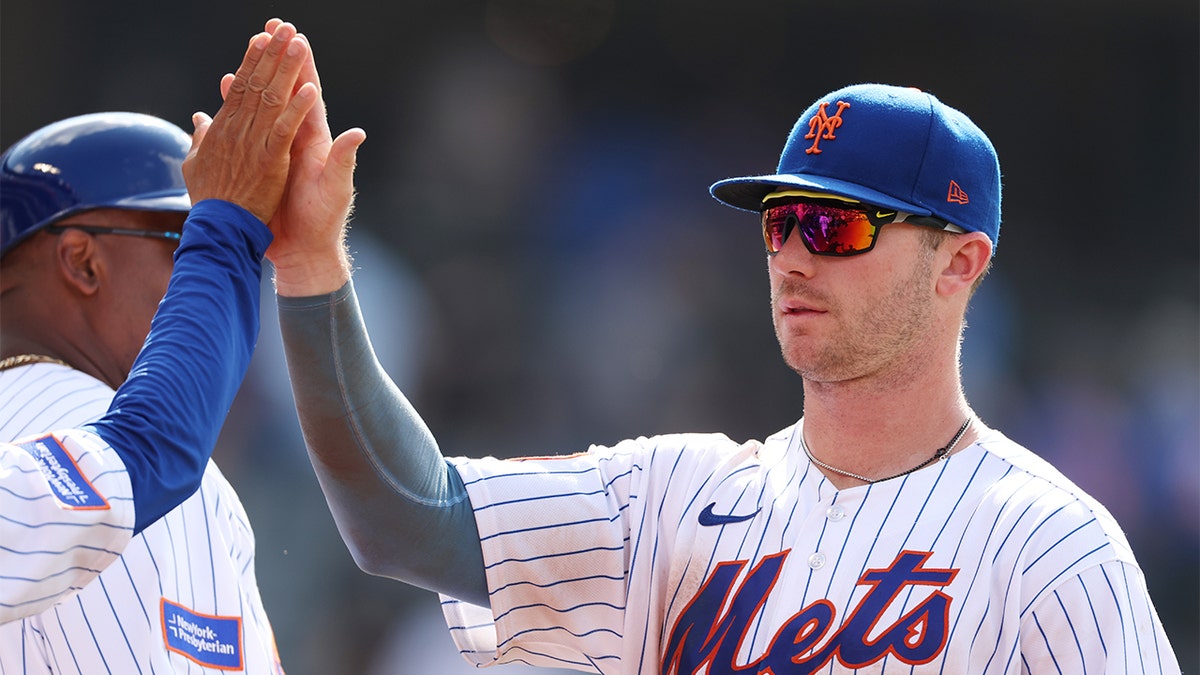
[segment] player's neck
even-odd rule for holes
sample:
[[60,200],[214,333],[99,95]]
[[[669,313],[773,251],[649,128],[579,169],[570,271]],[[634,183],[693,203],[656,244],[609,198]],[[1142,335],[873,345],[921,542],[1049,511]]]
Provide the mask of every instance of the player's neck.
[[103,331],[109,316],[106,309],[87,302],[71,302],[52,290],[39,299],[30,296],[25,288],[5,294],[0,323],[0,359],[22,354],[32,354],[52,357],[107,384],[115,389],[127,378],[129,364],[122,365],[118,352],[112,347],[112,341]]
[[0,360],[25,355],[56,360],[106,383],[115,389],[123,381],[125,376],[119,373],[117,368],[103,368],[98,359],[69,339],[65,334],[41,337],[6,327],[0,334]]
[[[834,383],[805,382],[804,438],[809,449],[817,459],[839,469],[875,480],[901,473],[923,462],[948,443],[966,420],[973,415],[966,400],[955,368],[915,373],[905,379],[896,379],[883,386],[870,378]],[[976,419],[969,426],[953,449],[965,448],[978,437],[983,427]],[[860,485],[865,481],[821,469],[839,489]]]

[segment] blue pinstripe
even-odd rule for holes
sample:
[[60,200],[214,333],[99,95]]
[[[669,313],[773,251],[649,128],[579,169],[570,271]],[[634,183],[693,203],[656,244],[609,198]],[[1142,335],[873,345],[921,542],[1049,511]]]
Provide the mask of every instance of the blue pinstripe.
[[[1041,588],[1036,595],[1037,600],[1032,600],[1021,610],[1020,615],[1023,617],[1026,613],[1030,611],[1034,604],[1041,600],[1041,594],[1052,588],[1056,588],[1059,582],[1068,572],[1064,570],[1058,573],[1055,577]],[[1075,560],[1074,564],[1078,563],[1108,546],[1104,545],[1087,552],[1080,556]],[[1028,572],[1033,564],[1025,568],[1024,572]]]
[[[561,552],[553,554],[542,555],[526,558],[518,558],[512,557],[486,564],[484,569],[490,569],[511,562],[529,562],[537,560],[544,560],[550,558],[577,555],[597,551],[614,551],[623,550],[623,547],[618,547],[614,546],[610,547],[598,546],[594,547]],[[493,593],[501,589],[493,589]]]
[[[921,545],[909,545],[917,528],[916,523],[922,518],[930,504],[933,496],[945,475],[946,464],[941,462],[937,468],[937,474],[932,487],[926,494],[921,506],[913,520],[913,524],[903,539],[902,548],[907,549],[916,547],[922,549]],[[905,599],[901,606],[901,611],[907,610],[916,588],[910,586],[905,595]],[[937,550],[936,543],[938,537],[949,521],[948,517],[943,523],[938,535],[927,545],[922,548],[933,551]]]
[[[1116,605],[1118,616],[1122,626],[1124,626],[1126,619],[1120,607],[1120,603],[1115,589],[1105,570],[1101,570],[1115,605]],[[1128,650],[1125,650],[1126,656],[1126,672],[1129,672],[1128,654]],[[1142,673],[1145,672],[1143,667]]]
[[[630,560],[626,573],[628,577],[632,569],[636,568],[639,557],[641,542],[639,537],[632,545]],[[648,454],[647,464],[653,466],[658,453],[658,448],[656,444]],[[680,452],[671,467],[669,475],[673,477],[678,468],[683,452]],[[639,527],[644,529],[650,513],[648,509],[642,512],[642,521]],[[644,630],[642,640],[643,647],[641,651],[645,653],[645,645],[650,633]],[[644,621],[648,622],[649,607],[646,608],[647,615],[643,617]],[[662,502],[667,498],[665,492],[659,505],[661,509]],[[629,502],[633,504],[634,498],[631,492]],[[655,548],[659,539],[655,536]],[[639,662],[639,670],[645,663]]]
[[1106,658],[1108,654],[1107,644],[1105,643],[1103,633],[1099,622],[1099,618],[1096,613],[1096,604],[1091,600],[1091,596],[1086,584],[1084,584],[1082,579],[1077,578],[1078,582],[1081,586],[1086,598],[1087,598],[1097,636],[1100,642]]
[[[82,674],[82,669],[80,665],[72,642],[64,639],[64,642],[67,644],[70,656],[77,672]],[[58,608],[54,608],[55,616],[60,635],[66,638],[66,632],[62,623],[62,618]],[[76,598],[76,602],[78,602],[78,598]]]
[[1079,657],[1080,664],[1084,671],[1082,675],[1086,675],[1086,658],[1083,652],[1083,647],[1079,640],[1078,633],[1075,628],[1074,623],[1071,619],[1070,613],[1066,606],[1062,602],[1061,596],[1057,590],[1052,593],[1071,629]]
[[[136,663],[135,654],[127,632],[122,624],[120,631],[130,656],[133,661],[138,673],[142,672],[141,666]],[[97,581],[102,589],[109,607],[115,618],[117,615],[117,611],[113,605],[113,601],[105,579],[102,577],[97,579]],[[102,651],[98,643],[96,648]]]
[[[971,516],[959,536],[954,552],[951,557],[950,564],[953,568],[957,563],[959,554],[962,550],[967,537],[968,532],[971,528],[969,526],[978,512],[977,509]],[[982,463],[985,458],[981,456],[980,463],[975,469],[970,479],[964,486],[963,492],[954,510],[957,511],[958,504],[965,495],[967,491],[967,487],[976,480]],[[988,538],[980,548],[980,562],[987,546],[991,539],[991,535],[994,531],[997,523],[993,521]],[[1011,466],[1006,472],[999,477],[999,480],[1005,480],[1012,470]],[[979,567],[977,563],[974,568],[978,574]],[[939,531],[939,539],[941,534]]]
[[[1015,531],[1016,526],[1032,508],[1036,500],[1031,500],[1019,517],[1014,522],[1013,526],[1002,538],[991,561],[994,566],[1009,539]],[[992,654],[985,666],[985,670],[998,653],[1002,644],[1001,639],[1004,635],[1004,626],[1002,625],[999,632],[996,636],[996,640]],[[1012,577],[1017,572],[1014,568],[1010,573],[1008,583],[1005,588],[1004,600],[1006,605],[1009,590],[1012,584]],[[987,615],[986,611],[981,617],[977,631],[981,628]],[[1022,542],[1021,551],[1027,545],[1029,540],[1027,539]],[[990,610],[991,604],[991,597],[985,607]],[[1035,530],[1041,527],[1046,521],[1042,520]],[[1015,641],[1012,649],[1015,651],[1017,645]],[[1010,653],[1009,661],[1011,662],[1012,654]]]
[[[969,567],[974,570],[971,583],[967,585],[968,590],[959,607],[965,607],[972,591],[977,587],[975,583],[984,568],[982,562],[996,529],[1001,514],[997,513],[995,519],[992,523],[984,543],[980,548],[979,559],[972,564],[969,563],[963,567]],[[977,638],[982,634],[980,630],[988,614],[987,610],[990,609],[990,598],[980,618],[980,623],[976,626],[972,640],[972,650],[976,642]],[[964,527],[958,547],[952,559],[952,565],[957,563],[958,553],[969,532],[970,527]],[[958,622],[962,615],[960,611],[951,628],[951,635],[958,634]],[[940,672],[944,672],[944,667]],[[1000,550],[1001,546],[996,549]]]
[[[1049,640],[1045,633],[1045,632],[1037,618],[1035,613],[1032,618],[1040,634],[1048,649],[1050,649],[1051,645]],[[1051,651],[1051,658],[1057,672],[1061,675],[1063,670],[1059,667],[1057,659],[1054,656],[1053,651]]]

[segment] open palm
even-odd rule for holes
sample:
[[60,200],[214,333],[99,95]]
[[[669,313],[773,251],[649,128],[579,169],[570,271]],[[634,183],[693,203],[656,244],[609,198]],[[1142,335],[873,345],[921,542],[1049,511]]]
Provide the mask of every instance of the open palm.
[[[301,123],[292,145],[290,169],[282,201],[268,225],[275,237],[266,254],[277,269],[308,264],[310,260],[328,257],[330,250],[340,250],[354,196],[353,175],[357,149],[365,139],[365,132],[357,128],[349,129],[333,139],[328,125],[324,100],[314,59],[310,57],[302,67],[299,81],[317,83],[318,98]],[[226,95],[233,76],[226,74],[221,83],[222,96]],[[268,33],[273,31],[279,20],[274,18],[265,26]]]

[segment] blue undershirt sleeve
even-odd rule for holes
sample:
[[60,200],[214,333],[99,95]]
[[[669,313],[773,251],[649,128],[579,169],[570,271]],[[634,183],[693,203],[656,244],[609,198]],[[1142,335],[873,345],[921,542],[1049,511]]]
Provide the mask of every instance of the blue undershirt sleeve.
[[310,458],[340,532],[360,568],[370,573],[389,577],[487,607],[487,588],[480,542],[472,508],[458,472],[445,461],[430,430],[378,362],[364,326],[352,281],[332,294],[306,298],[277,298],[287,363],[300,420]]
[[259,219],[235,204],[217,200],[204,200],[194,205],[185,223],[168,289],[152,321],[150,332],[126,380],[118,389],[107,414],[90,426],[121,455],[130,476],[135,507],[135,534],[184,501],[198,489],[223,423],[247,370],[259,329],[261,261],[273,235]]

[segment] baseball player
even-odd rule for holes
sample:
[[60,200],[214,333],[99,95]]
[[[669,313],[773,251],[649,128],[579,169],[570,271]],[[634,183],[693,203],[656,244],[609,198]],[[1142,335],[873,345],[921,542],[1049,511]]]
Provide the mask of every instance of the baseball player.
[[[199,486],[222,421],[247,368],[257,333],[261,258],[270,239],[269,231],[251,213],[214,198],[200,203],[188,214],[173,274],[175,279],[157,313],[148,341],[132,370],[140,374],[119,386],[106,415],[92,425],[35,435],[0,445],[0,540],[7,542],[0,555],[0,623],[42,612],[84,587],[123,552],[135,535],[190,496]],[[161,400],[191,401],[186,413],[170,418],[171,427],[161,423]],[[5,401],[4,413],[22,407],[24,400]],[[0,371],[17,359],[4,359]]]
[[804,379],[803,418],[761,440],[739,442],[719,434],[685,434],[633,439],[562,458],[444,460],[431,433],[374,359],[358,310],[343,247],[330,246],[312,261],[330,272],[306,277],[281,272],[277,285],[288,366],[310,457],[344,539],[362,568],[442,592],[445,618],[462,655],[477,665],[518,662],[604,673],[1129,673],[1179,673],[1178,664],[1124,534],[1107,510],[1044,460],[986,425],[969,407],[959,378],[959,346],[968,300],[991,263],[1001,225],[998,157],[989,139],[967,116],[920,90],[866,83],[828,93],[804,111],[790,134],[775,174],[721,180],[710,189],[718,201],[759,214],[767,255],[772,315],[785,362]]
[[[253,533],[235,492],[208,458],[218,427],[249,354],[230,360],[220,355],[253,342],[254,335],[234,334],[231,319],[194,314],[208,307],[231,313],[230,298],[198,298],[167,307],[190,316],[173,329],[176,343],[156,332],[146,350],[134,360],[168,276],[176,241],[180,263],[171,290],[186,295],[222,291],[235,280],[193,279],[216,274],[229,257],[204,242],[213,236],[204,221],[241,223],[233,251],[237,264],[255,269],[271,237],[261,224],[273,219],[287,186],[292,198],[302,198],[309,186],[288,170],[306,164],[329,165],[319,178],[336,179],[352,169],[354,144],[343,146],[340,156],[311,143],[313,131],[325,125],[308,42],[289,24],[278,22],[272,34],[253,37],[238,72],[222,82],[225,103],[215,119],[196,114],[196,145],[176,126],[145,115],[106,113],[71,118],[41,129],[15,144],[3,156],[3,347],[7,368],[0,370],[0,438],[92,423],[111,407],[115,413],[89,427],[119,450],[138,449],[141,435],[151,442],[154,457],[122,457],[128,479],[98,468],[88,447],[71,433],[57,436],[78,467],[76,486],[87,482],[109,503],[126,502],[113,552],[124,551],[73,597],[35,615],[0,625],[0,672],[128,673],[147,672],[281,672],[273,637],[255,582]],[[71,546],[22,538],[14,549],[19,568],[4,571],[54,590]],[[243,303],[238,326],[252,326],[257,307]],[[200,396],[207,380],[226,381],[225,390]],[[228,372],[196,378],[194,368],[213,368]],[[225,344],[211,355],[196,354],[213,341]],[[23,499],[2,501],[24,515]],[[161,368],[178,372],[165,380],[154,373]],[[112,392],[128,376],[132,389]],[[42,521],[32,513],[24,520],[34,526]]]

